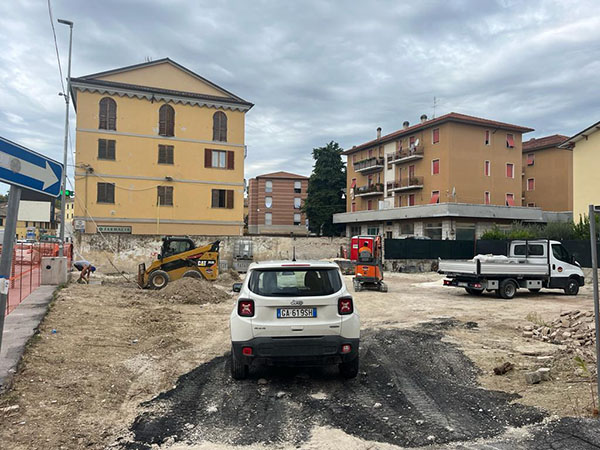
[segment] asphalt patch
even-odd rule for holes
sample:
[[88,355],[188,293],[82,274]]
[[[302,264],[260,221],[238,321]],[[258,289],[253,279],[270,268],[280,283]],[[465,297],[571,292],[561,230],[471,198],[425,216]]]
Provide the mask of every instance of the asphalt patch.
[[307,441],[314,426],[330,426],[363,439],[411,447],[498,436],[508,427],[519,427],[541,421],[544,416],[538,409],[510,402],[519,396],[480,388],[476,381],[478,369],[453,343],[442,342],[442,331],[457,325],[457,321],[441,320],[410,330],[381,330],[364,332],[361,341],[361,372],[355,380],[342,380],[333,367],[306,369],[259,367],[252,369],[248,380],[234,382],[229,375],[229,355],[219,357],[180,377],[176,387],[141,405],[146,409],[131,426],[131,436],[120,440],[120,447],[130,449],[149,449],[151,445],[172,442],[196,443],[205,441],[244,445],[259,443],[301,443]]

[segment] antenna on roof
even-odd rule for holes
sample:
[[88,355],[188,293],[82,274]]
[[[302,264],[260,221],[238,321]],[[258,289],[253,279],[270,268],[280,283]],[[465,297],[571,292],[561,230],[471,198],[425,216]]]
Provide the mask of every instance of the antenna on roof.
[[437,99],[434,95],[433,100],[433,114],[432,118],[433,120],[436,116],[436,111],[437,103]]

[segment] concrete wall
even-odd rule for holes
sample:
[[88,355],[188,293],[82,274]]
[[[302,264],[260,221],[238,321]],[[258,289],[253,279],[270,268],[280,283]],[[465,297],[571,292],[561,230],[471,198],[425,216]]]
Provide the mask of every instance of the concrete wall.
[[[161,248],[161,236],[151,235],[127,235],[105,234],[103,238],[100,234],[79,234],[75,240],[75,260],[85,258],[94,264],[101,272],[110,273],[121,271],[132,273],[137,273],[138,264],[143,262],[148,264],[155,259]],[[327,259],[339,257],[340,245],[349,248],[350,240],[344,237],[329,238],[325,237],[299,237],[295,238],[272,236],[190,236],[198,246],[212,242],[217,239],[221,241],[220,256],[222,261],[227,261],[228,267],[232,267],[232,255],[234,243],[241,239],[253,241],[254,261],[277,259],[291,259],[293,254],[293,247],[296,246],[296,259]]]

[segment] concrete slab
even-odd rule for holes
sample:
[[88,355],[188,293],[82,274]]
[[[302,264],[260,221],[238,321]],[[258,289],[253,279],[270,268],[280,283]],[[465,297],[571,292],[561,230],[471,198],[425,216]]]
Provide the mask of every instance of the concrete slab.
[[40,286],[40,287],[33,292],[16,308],[5,318],[4,332],[0,352],[0,393],[9,387],[13,376],[16,372],[17,366],[22,356],[28,341],[33,335],[35,331],[46,314],[48,305],[57,286],[50,285]]

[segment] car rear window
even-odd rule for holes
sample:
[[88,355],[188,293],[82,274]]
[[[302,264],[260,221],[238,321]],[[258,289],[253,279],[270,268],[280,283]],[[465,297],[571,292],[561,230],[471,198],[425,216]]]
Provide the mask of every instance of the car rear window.
[[273,269],[253,270],[250,275],[249,286],[250,291],[262,296],[317,296],[330,295],[339,291],[342,287],[342,282],[337,269],[311,268],[302,269],[294,268],[289,270],[277,269]]

